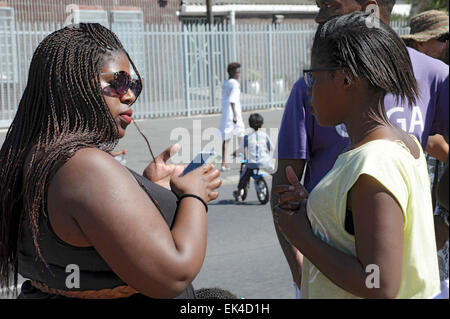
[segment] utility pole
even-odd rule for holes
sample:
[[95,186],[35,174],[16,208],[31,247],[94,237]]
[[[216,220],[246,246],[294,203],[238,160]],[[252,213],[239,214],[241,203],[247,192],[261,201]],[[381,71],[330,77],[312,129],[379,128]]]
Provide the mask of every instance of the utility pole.
[[215,104],[215,66],[214,46],[213,28],[214,30],[214,19],[212,7],[213,3],[213,0],[206,0],[207,14],[206,20],[207,22],[206,31],[208,28],[210,33],[208,37],[208,52],[209,57],[208,61],[209,69],[210,105],[211,108],[214,108]]
[[212,25],[214,24],[214,20],[212,8],[213,2],[213,0],[206,0],[207,14],[206,21],[207,19],[207,24]]

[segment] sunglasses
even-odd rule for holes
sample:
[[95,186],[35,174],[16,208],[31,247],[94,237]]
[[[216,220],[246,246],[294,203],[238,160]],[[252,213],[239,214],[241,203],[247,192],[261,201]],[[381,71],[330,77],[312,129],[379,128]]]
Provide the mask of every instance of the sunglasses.
[[445,34],[441,36],[438,38],[436,39],[440,42],[444,43],[448,41],[449,41],[449,33]]
[[304,78],[306,85],[310,88],[315,84],[315,80],[312,73],[315,72],[328,71],[337,70],[341,70],[345,68],[341,67],[325,67],[323,68],[307,69],[303,70]]
[[113,74],[114,76],[113,80],[108,81],[109,85],[103,89],[104,93],[109,96],[117,96],[121,97],[128,93],[128,89],[132,91],[136,99],[137,99],[140,94],[142,90],[142,81],[139,79],[132,79],[128,73],[124,71],[120,71],[118,72],[112,72],[100,73],[100,76],[109,74]]

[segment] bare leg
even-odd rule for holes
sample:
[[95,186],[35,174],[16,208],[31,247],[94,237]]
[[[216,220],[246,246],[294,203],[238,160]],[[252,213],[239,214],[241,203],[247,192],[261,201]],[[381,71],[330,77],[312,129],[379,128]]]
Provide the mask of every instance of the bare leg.
[[220,167],[225,168],[229,167],[226,164],[226,151],[227,145],[229,142],[229,140],[225,140],[227,141],[223,141],[222,146],[222,166]]

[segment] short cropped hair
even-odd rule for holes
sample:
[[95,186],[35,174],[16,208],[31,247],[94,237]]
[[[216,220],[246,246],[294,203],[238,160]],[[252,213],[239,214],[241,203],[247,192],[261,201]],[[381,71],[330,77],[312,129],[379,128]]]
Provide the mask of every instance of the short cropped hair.
[[249,120],[249,126],[256,131],[260,128],[261,128],[264,122],[264,118],[261,115],[257,113],[254,113],[250,115]]
[[234,76],[237,69],[241,67],[241,64],[237,62],[233,62],[229,64],[227,68],[227,71],[230,77],[232,77]]

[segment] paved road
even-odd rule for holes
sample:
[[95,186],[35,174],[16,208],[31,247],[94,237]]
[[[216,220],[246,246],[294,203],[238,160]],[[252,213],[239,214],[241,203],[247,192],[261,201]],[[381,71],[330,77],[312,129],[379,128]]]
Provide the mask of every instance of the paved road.
[[253,184],[251,186],[247,200],[241,204],[235,204],[231,195],[235,185],[229,185],[221,188],[220,198],[210,204],[210,211],[208,215],[208,244],[205,262],[200,273],[194,282],[194,288],[211,287],[220,287],[226,289],[240,297],[251,298],[293,298],[292,278],[283,254],[277,240],[272,220],[269,203],[263,206],[257,201]]
[[[273,225],[269,204],[262,206],[257,202],[253,184],[250,190],[249,197],[245,203],[237,205],[232,202],[232,192],[237,184],[239,164],[234,163],[231,170],[222,174],[224,184],[220,190],[220,198],[212,203],[208,215],[209,225],[207,255],[202,269],[194,282],[195,288],[220,287],[228,290],[241,297],[250,298],[293,298],[292,281],[288,267],[278,243]],[[148,137],[155,155],[159,154],[169,145],[179,142],[183,147],[181,151],[190,159],[200,150],[211,142],[210,130],[219,126],[220,116],[215,115],[197,117],[143,120],[138,121],[139,126],[144,134]],[[151,159],[145,142],[134,126],[130,126],[125,137],[119,142],[118,149],[126,148],[130,151],[126,158],[128,167],[141,173]],[[265,127],[268,133],[272,132],[271,138],[275,142],[279,125],[282,115],[282,109],[267,111],[259,111],[265,118]],[[248,124],[248,117],[253,112],[243,112],[244,122]],[[0,144],[5,140],[5,130],[0,132]],[[194,150],[194,141],[197,141],[196,150]]]

